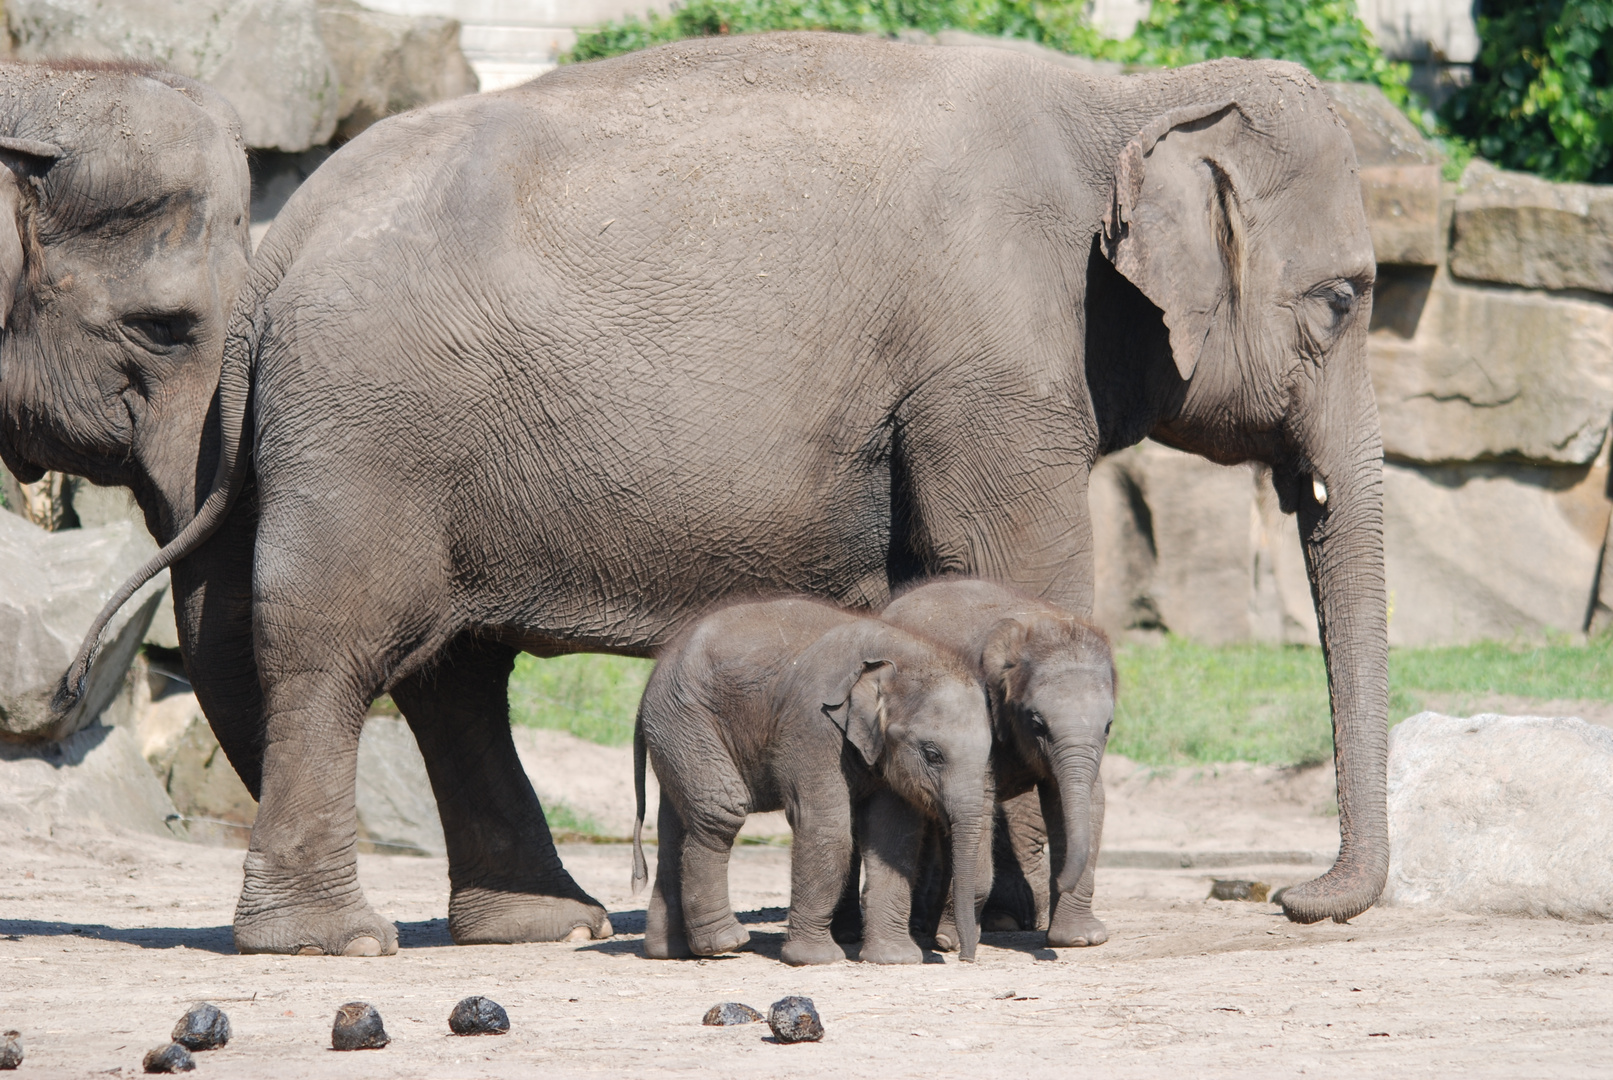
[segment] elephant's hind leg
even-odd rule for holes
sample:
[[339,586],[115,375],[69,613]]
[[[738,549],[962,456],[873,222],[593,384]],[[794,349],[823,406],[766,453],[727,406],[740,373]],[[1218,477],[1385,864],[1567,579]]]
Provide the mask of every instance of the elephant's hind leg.
[[468,944],[579,940],[608,937],[613,932],[602,905],[582,890],[562,865],[539,802],[517,756],[509,725],[507,687],[515,650],[463,635],[448,646],[439,662],[394,687],[393,695],[414,731],[436,796],[448,847],[450,884],[449,929],[456,944]]
[[682,894],[681,864],[685,833],[681,818],[667,793],[661,792],[657,823],[657,867],[655,881],[646,914],[646,928],[643,945],[645,957],[655,959],[679,959],[693,957],[686,934]]

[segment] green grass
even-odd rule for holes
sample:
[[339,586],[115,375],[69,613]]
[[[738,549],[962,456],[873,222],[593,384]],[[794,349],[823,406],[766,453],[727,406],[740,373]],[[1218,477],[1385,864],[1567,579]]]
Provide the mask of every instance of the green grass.
[[647,660],[596,654],[576,654],[542,660],[525,654],[519,656],[509,686],[511,721],[527,726],[564,731],[605,746],[631,743],[637,706],[653,663]]
[[[1326,761],[1332,753],[1326,678],[1320,650],[1312,647],[1239,646],[1210,647],[1171,637],[1158,644],[1122,645],[1117,654],[1121,691],[1110,748],[1146,764],[1161,765],[1237,760],[1286,765]],[[1564,642],[1530,645],[1487,643],[1470,646],[1392,650],[1390,668],[1390,719],[1395,723],[1423,709],[1429,696],[1478,698],[1492,693],[1531,698],[1613,700],[1613,636],[1603,636],[1583,645]]]
[[[1331,758],[1332,746],[1325,672],[1319,648],[1251,645],[1212,647],[1169,636],[1157,644],[1124,644],[1117,651],[1121,693],[1111,745],[1112,750],[1151,766],[1237,760],[1283,765],[1320,762]],[[1537,645],[1490,643],[1459,647],[1392,650],[1390,719],[1396,722],[1423,709],[1430,697],[1478,699],[1489,693],[1540,699],[1613,700],[1613,634],[1579,644],[1561,640]],[[512,718],[519,724],[565,731],[608,746],[630,743],[637,703],[652,665],[650,661],[579,653],[545,661],[522,655],[510,684]],[[554,820],[557,831],[585,835],[598,830],[574,816]]]

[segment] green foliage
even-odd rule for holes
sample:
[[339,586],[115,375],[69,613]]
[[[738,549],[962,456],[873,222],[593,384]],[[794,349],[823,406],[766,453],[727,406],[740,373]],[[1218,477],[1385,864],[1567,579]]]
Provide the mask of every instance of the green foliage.
[[1453,131],[1474,141],[1480,154],[1506,167],[1534,172],[1556,180],[1613,182],[1613,0],[1486,0],[1478,25],[1483,48],[1474,67],[1474,81],[1448,102],[1442,115]]
[[1173,67],[1219,57],[1282,59],[1302,63],[1321,80],[1378,83],[1398,106],[1407,105],[1409,66],[1387,61],[1350,0],[1253,0],[1157,0],[1132,37],[1111,49],[1118,57],[1141,65]]
[[599,654],[575,654],[543,660],[524,654],[518,658],[508,687],[512,722],[534,727],[566,731],[583,739],[607,745],[624,745],[632,741],[637,705],[653,665],[652,661]]
[[782,30],[814,29],[891,35],[912,27],[932,34],[944,28],[1031,40],[1065,52],[1144,65],[1174,66],[1217,57],[1276,58],[1302,62],[1322,79],[1376,81],[1397,104],[1407,105],[1407,66],[1388,63],[1355,13],[1352,0],[1158,0],[1133,37],[1124,41],[1105,40],[1086,22],[1082,0],[691,0],[664,16],[652,12],[644,19],[632,17],[581,34],[568,60],[591,60],[690,37]]
[[[1154,766],[1242,759],[1281,765],[1320,762],[1332,757],[1331,730],[1325,670],[1319,649],[1247,645],[1215,648],[1172,637],[1157,645],[1124,645],[1116,652],[1122,690],[1110,746],[1117,752]],[[1444,699],[1443,707],[1465,711],[1492,694],[1541,699],[1613,700],[1613,634],[1582,645],[1560,642],[1538,645],[1487,643],[1458,647],[1392,650],[1390,720],[1395,723],[1423,709],[1432,694]]]

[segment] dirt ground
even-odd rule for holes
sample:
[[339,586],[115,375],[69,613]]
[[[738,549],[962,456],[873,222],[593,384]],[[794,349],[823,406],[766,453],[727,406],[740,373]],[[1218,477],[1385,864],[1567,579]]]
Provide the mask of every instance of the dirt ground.
[[[230,1012],[236,1036],[225,1050],[198,1056],[198,1075],[351,1077],[486,1076],[942,1077],[1356,1075],[1577,1076],[1603,1072],[1613,1057],[1613,927],[1375,909],[1347,925],[1292,926],[1269,904],[1206,900],[1212,875],[1287,884],[1310,876],[1337,834],[1326,770],[1298,773],[1244,766],[1160,774],[1119,761],[1105,763],[1112,795],[1107,859],[1174,869],[1101,868],[1097,906],[1113,937],[1098,949],[1047,951],[1030,934],[987,934],[974,965],[935,955],[924,967],[880,968],[853,963],[795,970],[778,963],[788,885],[788,848],[741,846],[732,869],[734,900],[753,933],[754,952],[698,962],[652,962],[637,955],[644,902],[629,895],[629,850],[621,845],[567,845],[565,864],[611,911],[617,937],[596,943],[455,948],[446,935],[447,870],[442,859],[361,855],[360,875],[371,900],[400,923],[401,953],[381,959],[242,957],[233,952],[229,928],[243,853],[153,837],[74,830],[0,840],[0,1027],[21,1029],[27,1056],[19,1077],[135,1074],[144,1051],[162,1042],[191,1000],[209,999]],[[813,997],[828,1029],[822,1044],[772,1044],[765,1025],[705,1029],[699,1020],[710,1004],[735,999],[761,1009],[792,992]],[[353,999],[376,1004],[394,1041],[386,1050],[341,1054],[328,1049],[335,1009]],[[445,1021],[456,1000],[474,993],[497,999],[512,1017],[509,1036],[453,1038]],[[1248,856],[1289,860],[1264,866],[1224,865]]]

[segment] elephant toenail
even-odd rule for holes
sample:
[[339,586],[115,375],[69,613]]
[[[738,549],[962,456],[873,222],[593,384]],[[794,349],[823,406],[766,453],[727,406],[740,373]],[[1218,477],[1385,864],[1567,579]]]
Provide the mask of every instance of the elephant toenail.
[[309,956],[318,956],[325,955],[324,950],[314,945],[304,945],[298,949],[296,955]]
[[612,937],[614,933],[614,929],[608,917],[602,920],[600,928],[594,933],[594,937],[598,939],[603,939]]
[[377,938],[367,935],[361,935],[351,940],[342,951],[342,956],[355,957],[374,957],[382,955],[382,944]]
[[591,940],[593,936],[591,929],[586,926],[578,926],[571,929],[563,939],[566,942],[578,942]]

